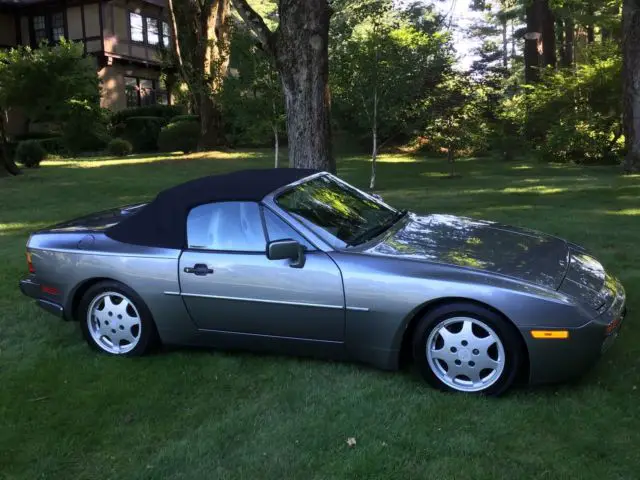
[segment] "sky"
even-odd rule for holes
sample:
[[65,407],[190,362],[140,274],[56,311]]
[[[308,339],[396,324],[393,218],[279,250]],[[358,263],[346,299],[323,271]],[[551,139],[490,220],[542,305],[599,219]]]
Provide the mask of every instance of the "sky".
[[[470,39],[466,37],[465,33],[470,25],[477,21],[482,19],[482,13],[474,11],[469,8],[471,0],[421,0],[426,4],[431,4],[435,5],[437,11],[446,16],[446,25],[451,25],[451,29],[453,33],[453,41],[458,57],[457,68],[461,70],[468,70],[472,63],[476,58],[473,53],[474,49],[480,46],[478,39]],[[394,0],[397,6],[410,4],[416,0]]]
[[454,46],[458,55],[457,67],[461,70],[468,70],[472,63],[476,58],[473,54],[473,49],[479,46],[478,40],[466,38],[464,32],[467,31],[469,26],[476,21],[482,19],[482,13],[473,11],[469,8],[470,0],[441,0],[435,2],[436,9],[443,14],[448,16],[447,21],[447,25],[451,20],[454,42]]

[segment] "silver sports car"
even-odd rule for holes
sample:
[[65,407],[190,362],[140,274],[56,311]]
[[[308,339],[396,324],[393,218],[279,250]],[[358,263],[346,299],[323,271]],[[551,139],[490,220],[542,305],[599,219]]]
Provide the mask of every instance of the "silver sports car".
[[161,192],[152,202],[108,210],[32,233],[27,245],[28,275],[20,284],[21,290],[46,310],[62,318],[79,321],[84,338],[93,348],[111,355],[138,356],[157,344],[204,345],[216,348],[266,351],[359,361],[392,371],[407,357],[429,384],[445,390],[489,394],[501,394],[519,378],[533,383],[560,382],[585,372],[616,339],[626,312],[624,287],[592,256],[578,245],[546,234],[490,222],[439,214],[422,215],[401,211],[325,172],[291,169],[243,171],[198,179]]

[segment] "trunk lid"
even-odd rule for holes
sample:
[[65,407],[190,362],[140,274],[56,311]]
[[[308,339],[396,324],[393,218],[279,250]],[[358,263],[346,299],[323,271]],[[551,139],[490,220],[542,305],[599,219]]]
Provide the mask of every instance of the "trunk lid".
[[146,203],[128,205],[86,215],[75,219],[59,223],[41,230],[39,233],[67,233],[90,232],[101,232],[120,222],[124,218],[133,214],[146,205]]

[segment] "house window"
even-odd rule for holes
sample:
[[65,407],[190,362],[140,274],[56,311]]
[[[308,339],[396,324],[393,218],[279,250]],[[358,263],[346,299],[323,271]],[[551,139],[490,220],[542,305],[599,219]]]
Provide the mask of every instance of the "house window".
[[170,25],[166,22],[162,22],[163,30],[162,32],[163,36],[163,45],[166,49],[170,47],[170,42],[171,34],[169,26]]
[[139,106],[139,101],[138,82],[137,78],[131,77],[125,77],[125,88],[126,104],[128,108],[136,107]]
[[168,104],[169,97],[167,91],[159,86],[161,85],[156,81],[148,79],[124,76],[125,88],[126,106],[129,108],[133,107],[144,106],[159,104]]
[[153,105],[156,104],[156,99],[154,86],[154,82],[151,80],[143,79],[139,79],[140,104],[143,106]]
[[147,37],[147,43],[150,45],[155,46],[159,44],[160,40],[159,23],[157,19],[146,17]]
[[132,42],[137,42],[144,43],[144,26],[143,19],[142,15],[136,13],[130,12],[130,34]]
[[33,26],[35,42],[36,44],[40,44],[43,41],[47,41],[48,39],[47,31],[46,26],[46,19],[44,15],[33,16]]
[[52,40],[55,42],[59,42],[65,36],[64,25],[64,16],[62,12],[52,14],[51,21]]

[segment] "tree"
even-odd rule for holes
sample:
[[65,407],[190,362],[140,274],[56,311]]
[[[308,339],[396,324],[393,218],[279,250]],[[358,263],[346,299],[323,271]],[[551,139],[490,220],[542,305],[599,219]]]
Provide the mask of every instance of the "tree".
[[337,39],[330,52],[332,66],[331,85],[334,96],[334,109],[337,113],[337,122],[340,127],[356,135],[368,131],[372,143],[370,189],[375,188],[377,155],[381,146],[402,134],[406,134],[424,117],[426,100],[445,72],[449,70],[453,59],[448,36],[440,32],[430,33],[423,19],[417,26],[399,10],[393,9],[390,0],[365,3],[336,17],[331,37]]
[[[83,112],[91,111],[90,117],[99,110],[99,81],[92,59],[84,56],[82,46],[64,40],[58,45],[51,47],[43,44],[37,49],[22,47],[0,53],[0,139],[5,143],[4,124],[10,111],[19,109],[26,117],[27,130],[32,122],[50,122],[58,126],[66,134],[73,133],[66,130],[67,124],[71,124],[81,107]],[[18,170],[10,159],[5,145],[3,153],[5,169],[15,174]]]
[[279,26],[273,31],[269,28],[262,17],[252,8],[246,0],[232,0],[234,6],[245,23],[255,35],[263,50],[273,59],[280,76],[285,100],[290,166],[298,168],[314,168],[335,172],[336,168],[332,150],[330,113],[331,107],[329,85],[329,61],[328,52],[330,19],[333,12],[327,0],[281,0],[278,4]]
[[624,164],[624,170],[628,172],[640,171],[640,0],[624,0],[623,7],[623,109],[626,153]]
[[193,99],[193,103],[200,117],[201,131],[199,150],[209,150],[223,143],[222,115],[217,100],[223,81],[227,74],[229,59],[229,21],[230,7],[229,0],[183,0],[179,1],[169,0],[168,4],[175,47],[171,55],[178,69],[182,81],[186,84]]
[[476,84],[463,74],[452,72],[445,77],[441,83],[437,86],[433,101],[428,107],[432,117],[427,126],[425,134],[427,135],[431,146],[446,151],[450,177],[455,177],[455,162],[456,156],[461,150],[470,149],[479,138],[483,138],[486,134],[483,130],[479,105],[483,100]]
[[229,75],[225,81],[221,99],[226,128],[232,144],[236,142],[246,145],[263,145],[270,135],[273,139],[275,168],[279,167],[280,138],[284,128],[285,121],[282,89],[275,69],[270,59],[255,43],[252,36],[242,28],[233,28],[232,38],[231,63],[233,74]]

